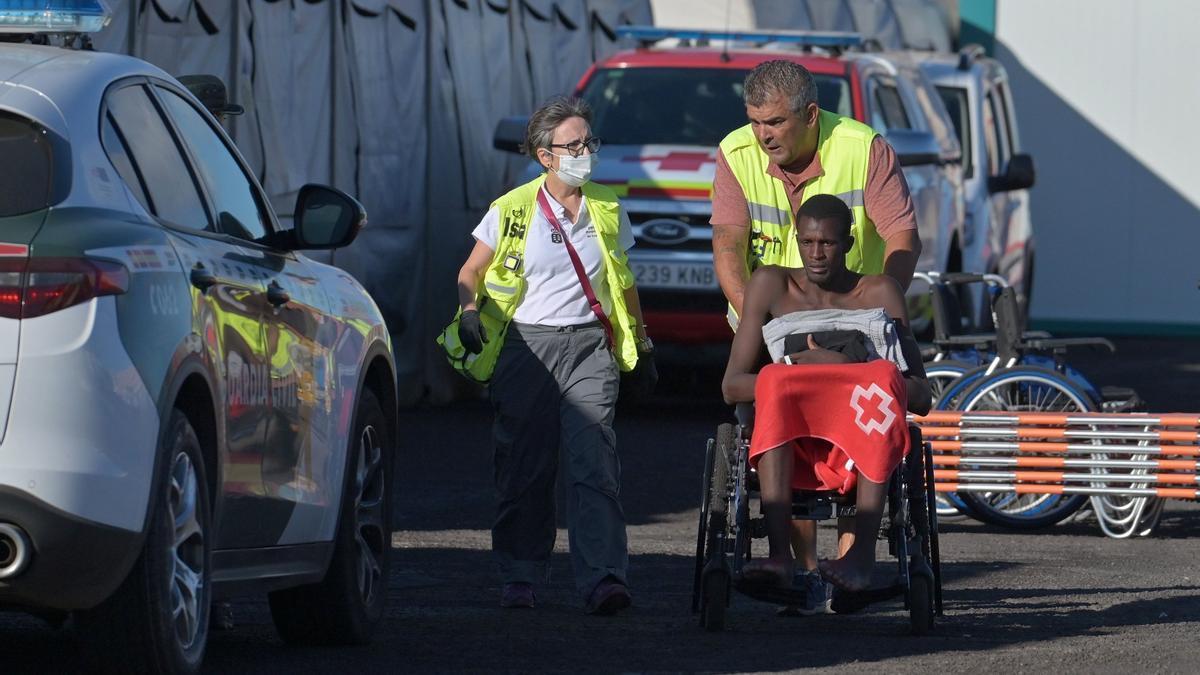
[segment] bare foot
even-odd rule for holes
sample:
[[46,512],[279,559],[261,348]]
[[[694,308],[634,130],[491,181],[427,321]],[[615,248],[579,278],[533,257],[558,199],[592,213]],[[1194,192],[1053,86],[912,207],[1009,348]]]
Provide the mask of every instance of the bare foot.
[[767,583],[782,587],[788,587],[792,586],[793,570],[793,561],[789,558],[779,558],[770,557],[752,560],[746,563],[741,574],[745,580],[754,583]]
[[850,592],[862,591],[870,588],[874,563],[864,566],[852,564],[844,557],[834,560],[824,560],[819,563],[819,570],[824,578],[839,589]]

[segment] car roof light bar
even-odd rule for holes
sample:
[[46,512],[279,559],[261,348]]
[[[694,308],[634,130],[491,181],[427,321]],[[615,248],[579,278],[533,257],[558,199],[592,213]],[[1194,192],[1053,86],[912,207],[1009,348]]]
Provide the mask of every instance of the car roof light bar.
[[104,0],[0,0],[0,33],[89,33],[101,30],[109,21],[111,13]]
[[759,31],[719,31],[699,29],[680,29],[649,26],[621,26],[616,29],[617,36],[631,38],[647,44],[670,38],[698,41],[711,41],[722,40],[756,44],[781,43],[820,47],[844,48],[862,45],[863,39],[859,33],[831,31],[789,31],[781,30]]

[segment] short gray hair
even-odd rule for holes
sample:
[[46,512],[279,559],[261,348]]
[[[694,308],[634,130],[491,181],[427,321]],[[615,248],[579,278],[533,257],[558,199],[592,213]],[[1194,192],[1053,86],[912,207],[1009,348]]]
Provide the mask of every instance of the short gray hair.
[[816,83],[811,73],[799,63],[783,60],[771,60],[759,64],[744,78],[743,97],[745,104],[752,106],[760,106],[765,104],[776,95],[782,95],[789,99],[791,113],[802,113],[810,103],[816,103],[818,95]]
[[583,118],[590,126],[592,117],[591,107],[581,98],[570,96],[557,96],[547,101],[534,112],[528,122],[523,152],[532,158],[536,158],[536,150],[540,148],[550,149],[555,131],[562,123],[573,117]]

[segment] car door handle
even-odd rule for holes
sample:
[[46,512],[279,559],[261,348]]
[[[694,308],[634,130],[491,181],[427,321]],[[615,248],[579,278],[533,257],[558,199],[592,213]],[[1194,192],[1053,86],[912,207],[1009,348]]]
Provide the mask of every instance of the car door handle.
[[290,295],[276,282],[272,281],[268,286],[267,291],[267,298],[269,303],[276,307],[284,305],[290,301]]
[[190,270],[190,282],[203,293],[216,283],[217,279],[202,263],[198,263]]

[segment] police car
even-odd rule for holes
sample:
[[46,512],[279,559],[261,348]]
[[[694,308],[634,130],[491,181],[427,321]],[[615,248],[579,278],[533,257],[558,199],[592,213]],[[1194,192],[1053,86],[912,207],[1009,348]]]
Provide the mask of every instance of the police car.
[[382,615],[389,564],[392,455],[396,431],[395,373],[389,338],[378,308],[362,287],[343,271],[308,259],[300,251],[346,246],[366,220],[358,202],[331,188],[308,184],[297,197],[293,230],[282,230],[258,182],[210,112],[174,78],[142,60],[52,44],[86,45],[83,34],[102,26],[108,15],[98,0],[44,0],[0,6],[0,32],[8,39],[47,43],[0,42],[0,314],[0,604],[64,618],[69,614],[96,664],[125,671],[190,672],[198,669],[205,649],[212,601],[232,595],[267,592],[278,632],[288,642],[357,643],[366,641]]
[[[638,246],[629,254],[647,323],[662,356],[705,361],[726,359],[732,333],[727,322],[726,303],[713,271],[711,239],[711,190],[719,142],[727,133],[747,123],[741,88],[745,77],[756,65],[771,59],[788,59],[804,65],[815,76],[821,108],[868,123],[887,138],[897,153],[912,194],[923,249],[917,269],[945,270],[951,240],[963,225],[961,151],[952,124],[933,86],[906,55],[873,53],[859,50],[860,36],[844,33],[761,31],[729,32],[622,26],[621,35],[643,42],[641,48],[619,52],[593,65],[578,83],[577,94],[589,102],[594,113],[592,132],[604,141],[592,180],[613,186],[630,216]],[[495,147],[512,151],[518,148],[524,119],[511,117],[497,127]],[[537,169],[533,167],[517,182],[530,179]]]

